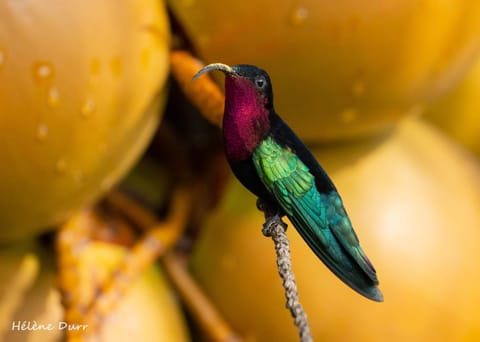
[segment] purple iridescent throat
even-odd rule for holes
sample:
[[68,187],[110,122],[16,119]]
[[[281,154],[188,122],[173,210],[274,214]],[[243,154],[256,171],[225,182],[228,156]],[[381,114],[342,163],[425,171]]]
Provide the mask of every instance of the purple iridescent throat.
[[238,162],[248,159],[270,129],[269,112],[265,107],[265,103],[266,99],[259,93],[252,82],[245,78],[232,75],[226,75],[225,82],[225,94],[226,98],[223,122],[223,134],[225,147],[227,158],[230,162]]

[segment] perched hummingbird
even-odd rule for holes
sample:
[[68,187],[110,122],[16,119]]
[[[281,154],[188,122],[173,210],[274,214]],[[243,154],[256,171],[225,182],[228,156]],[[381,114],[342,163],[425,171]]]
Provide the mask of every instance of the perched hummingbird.
[[374,267],[362,249],[345,210],[341,199],[332,181],[307,148],[292,130],[277,114],[274,108],[272,87],[269,75],[263,70],[255,66],[242,64],[231,67],[221,63],[214,63],[204,67],[195,75],[194,79],[207,72],[214,70],[222,71],[225,75],[225,105],[223,121],[223,136],[226,156],[234,174],[244,186],[263,201],[276,208],[282,216],[286,215],[308,245],[327,267],[345,283],[360,294],[374,301],[383,301],[383,295],[377,287],[378,281]]

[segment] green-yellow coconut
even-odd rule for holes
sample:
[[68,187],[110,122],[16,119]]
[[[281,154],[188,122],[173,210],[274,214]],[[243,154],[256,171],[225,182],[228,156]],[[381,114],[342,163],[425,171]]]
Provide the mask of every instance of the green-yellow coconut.
[[144,150],[160,120],[159,110],[165,99],[159,93],[164,86],[168,72],[169,30],[167,15],[162,2],[157,0],[101,1],[85,0],[40,2],[29,0],[20,2],[6,1],[0,3],[0,241],[17,239],[35,234],[65,219],[69,213],[97,198],[119,180]]
[[[33,242],[20,243],[0,247],[0,258],[2,262],[0,266],[0,340],[7,341],[55,342],[61,340],[67,328],[56,280],[55,267],[51,256],[44,248]],[[99,338],[103,342],[131,341],[132,336],[141,341],[166,341],[185,342],[190,340],[186,324],[177,300],[161,269],[155,266],[147,270],[128,290],[125,295],[116,302],[113,311],[107,315]],[[116,267],[126,252],[124,248],[107,243],[95,242],[83,248],[81,262],[83,275],[90,274],[92,280],[98,280],[104,277]],[[52,330],[37,327],[52,325]],[[75,325],[79,330],[84,328],[80,325]],[[90,327],[84,326],[87,332]],[[71,330],[74,325],[70,325]]]
[[336,140],[366,135],[385,129],[409,112],[419,112],[425,101],[436,97],[455,84],[473,63],[480,47],[480,2],[467,0],[385,0],[380,2],[352,0],[252,1],[225,0],[220,3],[215,0],[170,0],[169,4],[196,51],[206,62],[221,62],[229,64],[249,63],[265,68],[271,76],[274,87],[277,110],[307,140]]
[[[340,145],[319,149],[315,153],[337,185],[363,247],[376,267],[385,302],[376,303],[361,297],[342,283],[320,262],[290,224],[287,233],[291,241],[293,265],[301,301],[306,309],[314,338],[320,341],[398,342],[413,341],[423,342],[478,341],[480,337],[480,312],[477,307],[480,300],[480,250],[480,231],[480,166],[464,154],[460,148],[439,132],[421,121],[408,119],[382,141]],[[249,341],[298,341],[297,332],[289,313],[285,308],[285,298],[276,267],[272,240],[262,237],[261,228],[264,217],[255,209],[255,198],[233,179],[224,202],[207,223],[191,258],[191,268],[199,282],[232,326]]]

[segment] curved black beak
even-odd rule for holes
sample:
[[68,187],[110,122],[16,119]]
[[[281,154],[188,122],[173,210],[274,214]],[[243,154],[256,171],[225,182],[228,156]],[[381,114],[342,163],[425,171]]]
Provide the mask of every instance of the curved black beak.
[[213,63],[204,67],[200,70],[193,76],[193,80],[195,80],[203,74],[209,72],[209,71],[218,70],[223,72],[226,74],[236,74],[232,67],[222,63]]

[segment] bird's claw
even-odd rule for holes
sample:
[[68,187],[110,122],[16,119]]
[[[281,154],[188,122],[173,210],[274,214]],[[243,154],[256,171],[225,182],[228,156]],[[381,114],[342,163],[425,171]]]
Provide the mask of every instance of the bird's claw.
[[263,225],[262,232],[264,236],[269,237],[274,235],[275,233],[275,229],[277,229],[279,225],[285,232],[287,228],[288,227],[286,223],[282,221],[280,215],[276,214],[267,219],[267,220]]

